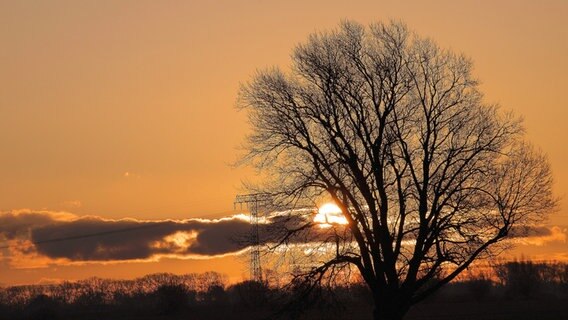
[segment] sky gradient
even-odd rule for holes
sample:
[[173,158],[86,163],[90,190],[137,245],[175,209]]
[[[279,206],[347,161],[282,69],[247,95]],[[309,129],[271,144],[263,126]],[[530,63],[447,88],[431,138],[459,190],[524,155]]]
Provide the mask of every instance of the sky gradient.
[[[393,19],[401,20],[418,33],[432,38],[442,46],[471,57],[486,100],[524,117],[528,139],[548,154],[554,175],[556,195],[564,198],[568,191],[567,109],[565,94],[568,83],[568,4],[564,1],[501,1],[497,3],[473,1],[396,2],[392,1],[280,1],[0,1],[0,42],[0,210],[6,215],[22,209],[26,212],[44,212],[46,216],[65,211],[75,219],[89,215],[108,220],[131,218],[137,221],[227,217],[239,212],[232,209],[235,194],[242,192],[241,180],[254,179],[250,168],[232,168],[247,130],[246,116],[234,108],[240,83],[246,82],[256,70],[273,66],[288,67],[292,48],[314,31],[334,28],[343,18],[365,23]],[[45,279],[76,279],[92,276],[132,278],[150,272],[199,272],[212,270],[226,273],[234,279],[247,274],[241,259],[233,256],[211,259],[178,259],[166,257],[156,262],[61,264],[55,263],[23,269],[7,260],[4,248],[0,265],[0,284],[36,282]],[[551,240],[547,241],[548,249],[528,243],[518,253],[543,258],[561,258],[568,250],[565,235],[568,221],[563,200],[548,222]]]

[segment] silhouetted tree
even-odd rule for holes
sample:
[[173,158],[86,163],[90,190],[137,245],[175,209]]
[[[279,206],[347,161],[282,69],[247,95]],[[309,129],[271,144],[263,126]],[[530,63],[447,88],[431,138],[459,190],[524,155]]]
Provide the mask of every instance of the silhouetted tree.
[[506,294],[511,297],[533,298],[537,296],[541,296],[544,290],[548,286],[559,286],[562,282],[559,276],[560,264],[548,263],[541,263],[530,261],[520,261],[514,261],[501,264],[495,266],[495,271],[501,283],[507,289]]
[[257,308],[266,305],[269,301],[270,292],[270,288],[266,284],[262,282],[252,281],[245,281],[231,286],[228,290],[232,295],[232,304],[240,307],[249,308]]
[[58,302],[51,297],[44,294],[41,294],[31,299],[25,309],[24,315],[27,319],[34,320],[54,320],[59,318],[57,314],[57,310],[59,306]]
[[[294,50],[292,72],[287,74],[275,68],[260,72],[247,84],[242,87],[239,106],[247,111],[252,128],[243,162],[252,164],[272,179],[259,191],[272,193],[277,205],[290,205],[326,195],[340,207],[348,222],[347,226],[336,225],[323,236],[320,231],[312,241],[326,242],[332,248],[327,259],[306,271],[303,278],[314,284],[341,273],[341,269],[351,265],[357,268],[373,295],[376,319],[401,319],[413,304],[423,299],[453,279],[475,260],[503,250],[503,241],[515,227],[539,222],[555,204],[551,191],[552,177],[546,157],[525,142],[520,119],[484,102],[476,80],[471,74],[472,64],[468,58],[440,48],[432,41],[418,36],[401,23],[374,24],[367,28],[356,23],[343,22],[338,30],[314,34]],[[278,245],[287,245],[295,235],[304,232],[315,224],[305,220],[303,224],[290,225],[280,239],[271,239]]]
[[185,285],[179,284],[165,284],[160,286],[159,286],[155,292],[157,299],[157,305],[159,313],[162,314],[169,315],[178,313],[190,305],[195,303],[195,291],[189,291]]
[[476,301],[480,301],[487,297],[493,287],[493,283],[489,277],[483,273],[473,276],[463,282],[465,286]]

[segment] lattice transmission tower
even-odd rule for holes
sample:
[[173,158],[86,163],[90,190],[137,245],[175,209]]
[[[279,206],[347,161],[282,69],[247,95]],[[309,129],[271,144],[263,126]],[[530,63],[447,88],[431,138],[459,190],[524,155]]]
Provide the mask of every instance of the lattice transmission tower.
[[238,203],[242,209],[243,204],[249,209],[250,215],[251,230],[250,235],[250,279],[258,282],[262,282],[262,271],[260,255],[259,219],[259,216],[266,207],[270,200],[270,195],[265,193],[256,193],[252,194],[237,195],[234,202],[235,209]]

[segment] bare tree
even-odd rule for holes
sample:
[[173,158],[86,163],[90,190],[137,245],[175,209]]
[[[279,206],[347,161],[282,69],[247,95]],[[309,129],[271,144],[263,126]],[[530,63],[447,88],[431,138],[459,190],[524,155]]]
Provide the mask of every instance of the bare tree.
[[[539,223],[556,204],[551,192],[552,176],[546,157],[524,140],[524,133],[520,119],[484,102],[476,79],[471,75],[472,63],[467,57],[440,48],[433,41],[417,36],[401,23],[378,23],[367,27],[351,22],[343,22],[337,30],[314,34],[304,43],[294,48],[292,72],[285,73],[276,68],[258,72],[251,81],[242,87],[239,106],[247,111],[252,129],[247,141],[244,162],[255,166],[270,177],[265,189],[281,201],[308,199],[324,194],[332,198],[347,219],[347,234],[336,232],[331,242],[336,247],[329,257],[303,275],[317,283],[344,266],[355,266],[372,292],[375,304],[374,319],[401,319],[413,304],[420,301],[453,279],[474,261],[498,253],[513,227]],[[307,228],[289,228],[286,238]],[[285,240],[275,242],[284,246]]]

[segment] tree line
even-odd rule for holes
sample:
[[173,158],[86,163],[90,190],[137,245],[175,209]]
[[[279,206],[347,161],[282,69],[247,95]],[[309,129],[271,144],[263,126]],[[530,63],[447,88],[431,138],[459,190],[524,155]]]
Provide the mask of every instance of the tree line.
[[[0,319],[84,319],[138,317],[146,319],[162,318],[175,319],[235,319],[239,318],[260,319],[272,318],[293,319],[365,319],[373,307],[373,301],[369,298],[368,289],[362,281],[354,281],[330,284],[308,289],[303,281],[292,281],[284,286],[274,281],[255,282],[247,281],[229,285],[227,276],[214,272],[207,272],[202,274],[193,273],[181,275],[166,273],[153,274],[131,280],[119,280],[94,278],[73,282],[67,281],[56,284],[13,286],[0,289]],[[440,303],[457,302],[472,302],[476,303],[506,301],[565,301],[568,297],[568,264],[556,262],[511,261],[468,273],[422,303],[418,305],[422,314],[427,310],[437,310]],[[412,309],[407,317],[413,318]],[[272,273],[271,279],[279,278]]]

